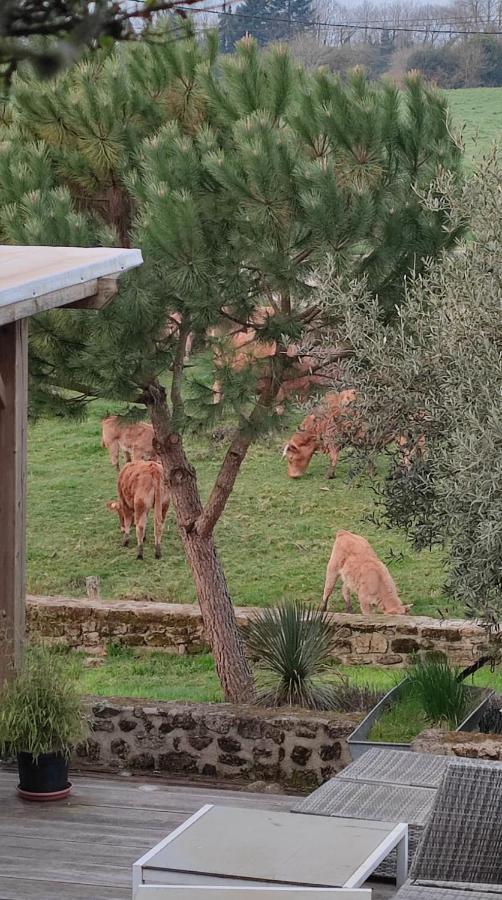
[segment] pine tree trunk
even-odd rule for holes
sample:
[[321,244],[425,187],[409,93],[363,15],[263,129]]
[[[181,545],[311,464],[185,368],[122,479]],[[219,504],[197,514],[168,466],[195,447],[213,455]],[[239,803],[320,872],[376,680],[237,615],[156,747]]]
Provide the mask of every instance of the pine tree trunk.
[[197,529],[197,523],[203,511],[195,472],[184,452],[181,436],[173,431],[163,388],[155,384],[148,390],[146,398],[155,432],[157,448],[166,476],[186,557],[192,573],[206,633],[213,651],[216,668],[226,700],[230,702],[251,702],[255,696],[255,688],[252,674],[245,655],[242,641],[239,634],[224,572],[215,547],[212,532],[200,534]]

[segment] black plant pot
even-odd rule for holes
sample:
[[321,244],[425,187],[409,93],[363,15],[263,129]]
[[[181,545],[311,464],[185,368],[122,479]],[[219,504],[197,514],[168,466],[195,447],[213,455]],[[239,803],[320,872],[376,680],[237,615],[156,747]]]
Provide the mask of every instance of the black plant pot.
[[39,800],[50,800],[61,799],[69,794],[71,786],[68,780],[68,760],[66,756],[60,753],[53,753],[41,754],[35,762],[31,753],[21,752],[17,757],[20,782],[18,786],[18,792],[24,799]]

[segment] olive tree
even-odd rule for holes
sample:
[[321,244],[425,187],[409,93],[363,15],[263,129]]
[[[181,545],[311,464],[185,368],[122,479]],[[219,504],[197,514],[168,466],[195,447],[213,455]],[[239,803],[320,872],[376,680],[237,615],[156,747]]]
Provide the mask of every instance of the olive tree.
[[382,319],[381,306],[366,290],[363,282],[355,282],[347,289],[331,271],[325,272],[320,290],[322,301],[336,304],[338,312],[337,337],[346,341],[353,351],[344,376],[357,388],[360,417],[367,421],[372,439],[365,452],[375,452],[388,443],[389,435],[406,434],[412,449],[424,435],[422,452],[412,453],[411,466],[404,467],[398,451],[388,451],[391,459],[378,487],[385,523],[403,528],[417,549],[443,544],[448,556],[448,590],[463,603],[468,613],[494,626],[502,617],[502,237],[499,229],[502,215],[501,164],[495,152],[472,179],[459,188],[444,173],[435,188],[421,198],[426,207],[433,210],[448,197],[447,230],[458,235],[469,221],[469,231],[419,274],[407,277],[406,298],[391,325]]

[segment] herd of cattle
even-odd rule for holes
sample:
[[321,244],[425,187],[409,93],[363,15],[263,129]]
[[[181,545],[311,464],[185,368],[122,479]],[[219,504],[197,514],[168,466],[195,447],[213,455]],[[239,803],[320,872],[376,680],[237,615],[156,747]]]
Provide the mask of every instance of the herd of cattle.
[[[155,556],[160,557],[163,528],[169,505],[169,495],[162,469],[154,448],[154,434],[152,426],[146,423],[126,424],[116,415],[102,421],[102,446],[108,449],[111,463],[119,472],[117,485],[118,499],[107,503],[108,508],[118,514],[124,545],[128,546],[131,527],[135,525],[137,541],[137,557],[142,559],[146,524],[149,512],[153,510],[154,522]],[[342,447],[360,444],[368,435],[368,428],[357,411],[355,390],[325,393],[319,405],[309,413],[284,448],[289,478],[298,478],[304,475],[315,452],[324,452],[330,459],[330,478],[334,473]],[[410,610],[400,602],[395,585],[387,569],[364,538],[346,531],[338,531],[326,574],[323,603],[325,609],[339,576],[343,583],[342,593],[347,610],[351,610],[351,593],[357,594],[362,613],[368,613],[372,607],[387,614],[405,614]],[[277,341],[260,338],[259,332],[278,311],[274,307],[263,306],[256,309],[244,325],[234,317],[231,310],[224,309],[226,324],[209,330],[207,336],[212,345],[216,369],[221,371],[226,367],[237,373],[251,365],[257,375],[257,392],[266,393],[273,368],[268,364],[278,353]],[[287,396],[293,395],[304,400],[312,389],[328,388],[334,379],[328,367],[320,368],[316,359],[301,354],[299,346],[289,345],[285,352],[288,358],[287,375],[275,397],[276,413],[282,413]],[[389,433],[384,441],[397,445],[403,467],[409,467],[414,456],[423,454],[425,438],[414,440],[408,435]],[[175,312],[169,318],[162,336],[182,338],[183,332],[181,316]],[[185,358],[190,357],[194,336],[190,333],[183,337]],[[213,397],[215,404],[222,399],[222,386],[217,377],[213,385]],[[121,457],[126,460],[121,469]]]
[[[149,511],[153,509],[154,523],[155,556],[160,559],[162,534],[169,505],[169,493],[164,479],[162,466],[155,452],[153,427],[146,423],[126,424],[116,415],[102,420],[102,446],[108,449],[110,460],[119,473],[117,484],[118,499],[107,503],[108,508],[118,514],[124,545],[128,546],[131,527],[135,525],[137,541],[137,557],[142,560],[145,531]],[[346,531],[338,531],[327,568],[322,607],[326,608],[338,578],[342,579],[342,594],[347,611],[351,611],[351,592],[357,595],[362,613],[368,614],[372,608],[386,614],[407,614],[410,609],[399,601],[396,586],[386,566],[381,562],[368,542],[362,537]],[[306,471],[315,451],[321,451],[329,456],[333,474],[341,448],[346,445],[348,436],[360,434],[363,427],[351,421],[350,408],[357,396],[352,389],[328,394],[303,421],[298,430],[287,443],[284,451],[291,479],[301,477]],[[420,439],[412,448],[402,436],[394,437],[401,449],[403,465],[409,465],[413,454],[422,452],[424,443]],[[121,469],[121,457],[126,460]]]

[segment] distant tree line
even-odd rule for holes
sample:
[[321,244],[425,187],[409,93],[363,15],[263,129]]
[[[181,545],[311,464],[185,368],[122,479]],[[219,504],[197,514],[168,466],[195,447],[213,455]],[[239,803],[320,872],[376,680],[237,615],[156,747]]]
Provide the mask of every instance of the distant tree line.
[[238,40],[249,33],[262,45],[287,40],[294,55],[309,67],[324,66],[343,75],[356,66],[362,66],[372,79],[387,73],[400,81],[407,71],[416,69],[443,88],[490,86],[502,86],[502,1],[459,0],[447,6],[427,3],[407,4],[401,2],[374,4],[368,0],[350,9],[332,0],[244,0],[238,5],[229,5],[220,16],[220,31],[223,49],[230,53]]

